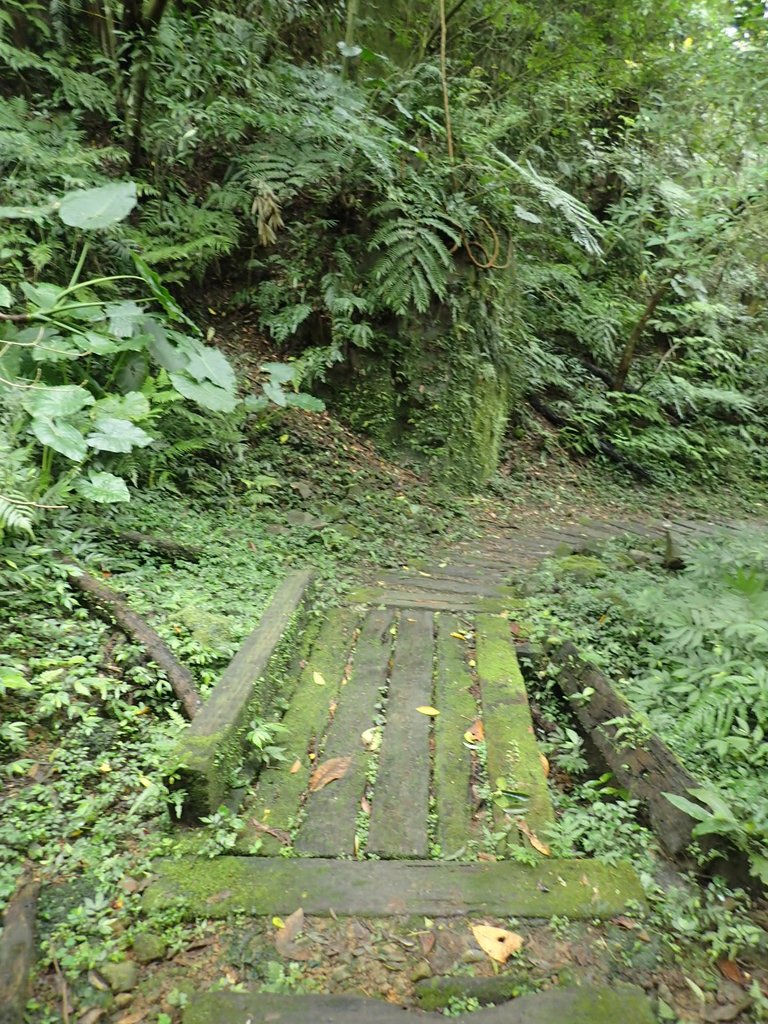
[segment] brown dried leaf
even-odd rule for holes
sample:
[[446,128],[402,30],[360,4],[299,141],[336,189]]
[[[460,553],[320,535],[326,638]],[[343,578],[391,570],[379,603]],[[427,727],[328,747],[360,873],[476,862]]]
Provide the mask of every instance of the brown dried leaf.
[[361,799],[361,808],[364,813],[370,815],[372,809],[371,804],[367,797],[364,794]]
[[543,753],[539,752],[539,757],[541,765],[545,778],[548,778],[550,773],[550,765],[548,760]]
[[270,827],[256,819],[252,819],[251,823],[256,830],[274,838],[284,845],[290,845],[292,840],[289,832],[283,829]]
[[550,848],[542,841],[537,836],[530,828],[524,818],[517,821],[518,827],[521,832],[528,840],[533,848],[545,856],[550,856],[551,852]]
[[623,915],[620,915],[611,919],[611,923],[615,924],[623,928],[630,930],[635,930],[641,927],[639,923]]
[[500,963],[506,963],[510,956],[522,949],[523,939],[521,935],[498,928],[485,925],[479,925],[470,927],[476,941],[482,950],[492,959]]
[[301,761],[298,757],[289,769],[290,774],[295,774],[300,770],[301,766]]
[[749,984],[750,978],[735,961],[724,958],[717,962],[717,966],[723,976],[734,983],[745,987]]
[[434,948],[436,941],[436,937],[435,932],[419,933],[419,943],[423,954],[426,956],[430,954]]
[[351,756],[333,758],[318,766],[311,776],[309,788],[312,793],[320,790],[330,783],[343,777],[346,773],[351,763]]
[[309,959],[310,955],[309,951],[297,949],[294,944],[295,940],[303,930],[305,922],[304,910],[299,908],[284,920],[283,927],[278,929],[275,938],[275,946],[280,955],[286,958],[295,960],[304,959]]
[[471,726],[464,734],[464,738],[466,742],[474,744],[482,742],[485,738],[484,727],[483,723],[481,719],[476,719]]

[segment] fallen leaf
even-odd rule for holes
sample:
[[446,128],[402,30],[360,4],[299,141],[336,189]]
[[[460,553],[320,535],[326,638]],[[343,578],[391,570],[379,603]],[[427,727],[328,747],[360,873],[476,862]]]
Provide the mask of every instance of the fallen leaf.
[[285,927],[285,923],[282,918],[278,916],[274,916],[271,922],[274,927],[278,929],[282,929]]
[[104,1015],[106,1011],[103,1007],[92,1007],[88,1009],[77,1018],[77,1024],[96,1024]]
[[750,978],[735,961],[724,958],[717,962],[717,966],[723,976],[734,983],[746,987],[749,983]]
[[485,851],[482,851],[477,854],[478,861],[495,862],[497,861],[497,857],[493,854]]
[[295,774],[300,770],[301,766],[301,760],[297,758],[291,766],[289,770],[291,774]]
[[641,927],[639,923],[623,915],[620,915],[611,919],[611,923],[612,923],[629,930],[635,930]]
[[545,778],[549,778],[550,769],[550,765],[548,760],[543,753],[539,752],[539,757],[541,765]]
[[296,960],[309,958],[311,954],[306,950],[298,949],[294,944],[296,938],[300,935],[304,928],[305,920],[303,908],[299,908],[283,921],[283,926],[279,928],[275,937],[275,946],[280,955],[288,959]]
[[416,711],[424,715],[432,717],[436,716],[440,714],[439,710],[436,709],[430,706],[421,706],[416,708]]
[[313,773],[310,780],[309,788],[312,793],[320,790],[330,783],[341,778],[346,774],[351,762],[351,756],[333,758],[319,765]]
[[373,753],[379,750],[381,746],[382,734],[380,727],[373,727],[364,731],[361,735],[361,741],[363,746],[368,750]]
[[271,827],[253,818],[250,823],[258,831],[268,835],[276,839],[284,845],[291,845],[291,835],[288,831],[275,827]]
[[419,933],[419,942],[422,952],[425,956],[432,952],[436,942],[436,936],[434,932]]
[[451,632],[450,636],[457,639],[464,641],[467,639],[466,635],[462,633],[458,632]]
[[485,737],[484,732],[484,726],[482,720],[477,719],[472,725],[464,734],[464,740],[468,743],[474,744],[483,742]]
[[320,672],[314,671],[313,674],[313,679],[314,683],[320,686],[325,686],[326,682],[324,678]]
[[550,856],[551,852],[550,848],[542,841],[537,836],[530,828],[524,818],[517,821],[518,828],[521,832],[528,840],[532,847],[544,856]]
[[516,637],[520,636],[521,630],[519,623],[514,621],[510,621],[509,626],[510,632]]
[[498,928],[485,925],[479,925],[470,927],[476,941],[482,950],[492,959],[500,963],[506,963],[510,956],[522,949],[523,939],[521,935]]
[[370,815],[372,807],[370,802],[364,794],[361,800],[361,808],[364,813]]

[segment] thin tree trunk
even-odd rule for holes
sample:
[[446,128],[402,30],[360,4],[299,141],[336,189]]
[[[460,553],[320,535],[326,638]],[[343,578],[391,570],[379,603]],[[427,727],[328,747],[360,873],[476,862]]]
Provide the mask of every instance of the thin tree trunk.
[[623,351],[613,379],[613,391],[624,391],[627,377],[633,362],[638,344],[649,321],[667,290],[673,278],[669,277],[658,286],[651,296],[640,318],[633,329]]

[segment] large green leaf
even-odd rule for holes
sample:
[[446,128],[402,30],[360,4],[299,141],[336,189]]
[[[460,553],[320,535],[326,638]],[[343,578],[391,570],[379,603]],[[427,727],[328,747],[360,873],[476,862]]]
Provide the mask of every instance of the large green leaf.
[[272,381],[280,384],[293,382],[296,374],[296,366],[287,363],[279,362],[268,362],[261,365],[261,370],[269,374]]
[[237,405],[238,401],[235,395],[230,391],[217,386],[209,381],[199,382],[180,373],[170,373],[170,379],[175,389],[186,398],[211,411],[232,412]]
[[136,447],[145,447],[151,443],[153,438],[143,430],[126,419],[111,417],[101,417],[95,422],[93,431],[87,437],[87,444],[97,450],[126,453],[130,452]]
[[64,291],[62,287],[49,283],[42,283],[35,285],[28,282],[21,282],[21,290],[28,299],[43,312],[53,309],[57,304]]
[[125,395],[109,395],[95,404],[93,412],[100,417],[115,417],[132,421],[139,421],[148,417],[150,412],[150,404],[148,398],[142,393],[138,391],[131,391]]
[[135,327],[144,315],[144,310],[134,300],[125,300],[120,302],[110,303],[104,308],[109,321],[109,329],[117,338],[128,338],[132,336]]
[[42,417],[33,419],[31,423],[31,430],[40,442],[73,461],[80,462],[87,456],[87,447],[85,439],[82,433],[69,423]]
[[85,388],[75,385],[66,385],[49,387],[39,386],[27,390],[22,404],[24,409],[34,417],[41,418],[68,417],[93,404],[95,399]]
[[201,346],[198,352],[191,356],[186,369],[189,374],[199,381],[207,380],[227,390],[234,390],[236,382],[234,371],[226,358],[220,351],[211,347]]
[[59,208],[59,215],[64,224],[83,229],[97,229],[109,227],[125,219],[135,207],[137,198],[135,182],[117,182],[112,184],[96,188],[76,190],[66,194],[61,201]]
[[299,408],[308,411],[321,412],[325,410],[325,404],[322,400],[302,392],[297,393],[285,393],[286,404],[291,407]]
[[76,490],[84,497],[98,503],[113,503],[126,502],[130,500],[130,495],[125,481],[121,478],[107,472],[90,473],[88,478],[80,478],[76,484]]

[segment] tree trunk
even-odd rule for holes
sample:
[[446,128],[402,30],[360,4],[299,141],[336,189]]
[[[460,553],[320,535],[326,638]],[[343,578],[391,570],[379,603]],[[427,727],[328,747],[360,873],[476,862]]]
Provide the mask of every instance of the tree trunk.
[[672,277],[665,280],[659,285],[651,296],[640,318],[634,327],[623,351],[613,379],[613,391],[624,391],[627,377],[634,359],[637,347],[647,324],[670,285]]

